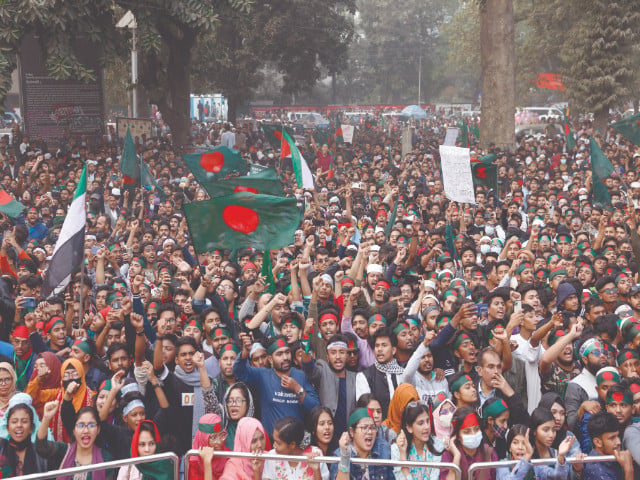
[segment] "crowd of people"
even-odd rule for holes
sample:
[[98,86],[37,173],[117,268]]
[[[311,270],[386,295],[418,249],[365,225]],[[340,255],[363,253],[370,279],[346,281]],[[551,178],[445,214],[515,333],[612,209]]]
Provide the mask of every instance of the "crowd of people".
[[[605,183],[612,205],[594,204],[589,148],[590,125],[577,125],[577,147],[567,150],[564,136],[525,136],[514,150],[480,149],[471,138],[472,157],[496,153],[497,188],[477,184],[474,206],[451,203],[443,190],[438,149],[452,120],[438,115],[411,128],[411,151],[402,152],[401,128],[377,126],[374,121],[359,125],[352,144],[318,145],[307,131],[299,146],[315,172],[315,190],[298,189],[291,167],[254,122],[239,126],[192,124],[192,139],[198,149],[221,144],[238,149],[252,164],[276,168],[287,196],[295,196],[304,216],[289,246],[265,252],[244,248],[195,253],[181,205],[208,196],[165,139],[136,139],[138,152],[163,190],[128,187],[118,169],[121,146],[65,137],[54,147],[40,138],[18,137],[13,144],[0,144],[3,189],[27,207],[17,219],[2,215],[0,261],[0,474],[2,478],[172,451],[181,456],[193,448],[201,453],[182,464],[190,479],[455,480],[457,471],[437,463],[458,465],[463,480],[474,463],[512,459],[516,464],[477,472],[478,479],[640,479],[640,307],[638,212],[640,208],[639,148],[610,131],[597,137],[616,171]],[[44,298],[40,289],[84,164],[87,168],[87,218],[84,265],[77,265],[66,289]],[[173,479],[170,465],[157,461],[73,478]],[[307,456],[299,462],[217,456],[226,451]],[[263,255],[270,255],[274,282],[262,275]],[[339,456],[338,464],[313,461],[316,456]],[[387,465],[360,464],[359,459],[388,459]],[[581,463],[583,457],[612,456],[605,461]]]

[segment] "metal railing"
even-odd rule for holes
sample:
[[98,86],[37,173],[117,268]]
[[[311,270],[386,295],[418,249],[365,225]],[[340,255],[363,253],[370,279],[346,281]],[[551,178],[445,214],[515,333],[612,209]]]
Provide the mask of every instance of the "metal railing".
[[87,473],[111,469],[116,469],[127,466],[155,462],[153,461],[169,460],[173,463],[174,480],[179,480],[180,459],[175,453],[170,452],[143,457],[139,457],[83,466],[74,467],[46,472],[13,477],[18,480],[37,480],[46,479],[64,476],[71,476],[78,474]]
[[[504,461],[490,462],[480,462],[472,464],[468,470],[468,480],[473,480],[473,476],[477,471],[495,469],[499,467],[508,467],[515,466],[520,460],[502,460]],[[565,459],[566,464],[575,464],[592,463],[616,461],[615,455],[604,455],[602,456],[590,456],[582,458],[570,457]],[[550,458],[546,459],[531,459],[528,463],[534,466],[539,465],[555,464],[557,460],[556,458]]]
[[[214,451],[213,455],[218,457],[239,458],[288,461],[291,462],[324,463],[331,464],[340,462],[340,458],[331,456],[320,456],[310,459],[305,456],[282,455],[269,453],[256,454],[244,452],[222,451]],[[456,475],[456,480],[461,480],[461,470],[458,465],[452,463],[434,462],[412,461],[396,461],[389,459],[351,458],[351,463],[356,464],[398,467],[399,466],[444,469],[453,469]],[[199,451],[194,449],[188,451],[185,455],[185,475],[184,480],[189,480],[189,461],[191,457],[199,457]]]

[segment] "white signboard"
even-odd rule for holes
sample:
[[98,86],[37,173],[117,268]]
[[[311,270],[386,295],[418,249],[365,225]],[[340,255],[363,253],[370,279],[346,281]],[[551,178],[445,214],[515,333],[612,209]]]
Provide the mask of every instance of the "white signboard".
[[459,129],[455,127],[451,127],[446,129],[446,135],[443,144],[447,146],[455,146],[455,144],[459,134]]
[[441,145],[439,149],[441,160],[442,173],[444,190],[447,197],[455,202],[475,204],[475,199],[473,183],[470,160],[470,150],[467,148],[462,148],[453,146]]
[[354,125],[342,124],[341,126],[343,139],[345,143],[353,143],[354,129]]

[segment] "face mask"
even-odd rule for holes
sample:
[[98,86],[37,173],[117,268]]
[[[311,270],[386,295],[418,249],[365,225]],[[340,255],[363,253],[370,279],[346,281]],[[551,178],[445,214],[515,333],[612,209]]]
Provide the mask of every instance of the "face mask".
[[451,426],[453,414],[453,412],[450,413],[442,415],[440,415],[439,420],[442,426],[447,428]]
[[495,231],[494,227],[489,225],[485,225],[485,232],[488,236],[492,236],[495,232]]
[[586,195],[580,195],[579,198],[580,201],[584,201],[588,199],[588,196]]
[[469,449],[475,449],[479,447],[482,441],[482,433],[483,432],[479,431],[475,434],[469,435],[462,435],[462,445]]
[[567,182],[569,178],[568,175],[562,175],[562,178],[564,182]]
[[562,158],[561,160],[561,164],[564,165],[566,165],[567,161],[566,159]]
[[499,255],[501,253],[502,249],[503,248],[498,245],[492,245],[491,248],[491,252],[495,253]]
[[492,428],[494,432],[497,437],[502,439],[506,438],[507,432],[508,432],[508,428],[503,428],[494,423],[492,426]]
[[491,248],[492,247],[488,244],[483,244],[481,245],[480,246],[480,252],[484,255],[485,255],[490,252]]

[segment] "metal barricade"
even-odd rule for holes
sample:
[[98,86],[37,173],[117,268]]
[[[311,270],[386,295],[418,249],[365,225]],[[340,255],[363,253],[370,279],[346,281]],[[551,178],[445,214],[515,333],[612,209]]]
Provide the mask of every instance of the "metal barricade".
[[169,460],[173,463],[174,480],[179,480],[180,459],[174,452],[168,452],[144,457],[139,457],[83,466],[74,467],[46,472],[14,477],[17,480],[35,480],[48,479],[67,475],[72,476],[76,474],[88,473],[96,471],[111,469],[117,469],[125,466],[149,463],[162,460]]
[[[310,459],[305,456],[300,456],[282,455],[269,453],[257,454],[244,452],[222,451],[214,451],[214,456],[220,457],[239,458],[270,460],[278,460],[294,462],[336,463],[340,463],[340,457],[320,456]],[[389,459],[373,459],[351,458],[351,463],[356,464],[371,465],[390,466],[394,467],[401,466],[443,469],[453,469],[456,474],[456,480],[461,480],[461,471],[458,465],[453,463],[433,462],[409,461],[396,461]],[[190,450],[185,455],[185,475],[184,480],[189,480],[189,461],[191,457],[199,457],[199,450]]]
[[[509,467],[514,466],[520,461],[516,460],[502,460],[504,461],[490,462],[479,462],[471,465],[468,471],[468,480],[473,480],[473,476],[477,471],[495,469],[499,467]],[[602,456],[590,456],[582,458],[570,457],[565,459],[566,463],[573,464],[594,463],[616,461],[615,455],[604,455]],[[558,460],[555,458],[550,458],[548,459],[533,459],[528,462],[534,466],[539,465],[553,464]]]

